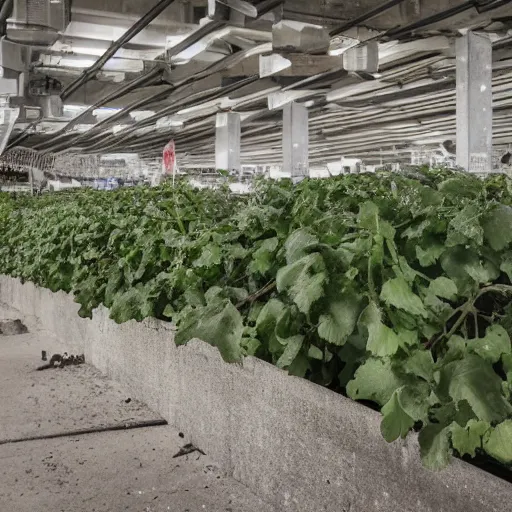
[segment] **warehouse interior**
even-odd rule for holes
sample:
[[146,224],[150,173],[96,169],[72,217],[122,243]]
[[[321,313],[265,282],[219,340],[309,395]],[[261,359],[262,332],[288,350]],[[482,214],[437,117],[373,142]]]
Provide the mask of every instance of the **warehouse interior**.
[[509,114],[512,107],[512,2],[500,0],[361,0],[353,3],[341,0],[159,0],[3,0],[0,12],[2,77],[0,81],[2,162],[11,166],[51,168],[61,175],[90,175],[98,171],[97,159],[116,159],[120,154],[129,175],[136,168],[160,168],[164,146],[172,139],[179,169],[220,168],[231,170],[276,168],[286,175],[304,175],[316,169],[320,174],[414,164],[460,166],[476,173],[507,169],[512,141]]

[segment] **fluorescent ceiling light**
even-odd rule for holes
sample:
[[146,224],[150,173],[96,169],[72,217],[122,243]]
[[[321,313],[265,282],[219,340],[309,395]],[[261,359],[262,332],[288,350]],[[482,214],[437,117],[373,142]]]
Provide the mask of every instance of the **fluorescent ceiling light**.
[[112,115],[120,111],[122,109],[118,108],[111,108],[104,107],[96,109],[93,111],[93,115],[102,115],[100,114],[107,115]]
[[68,104],[63,106],[64,111],[67,111],[75,113],[77,112],[81,112],[85,110],[90,107],[83,105],[78,105]]
[[116,134],[130,127],[130,125],[122,124],[118,124],[120,125],[115,125],[112,127],[112,131],[115,135]]
[[130,117],[136,121],[141,121],[150,117],[154,115],[155,113],[154,111],[148,110],[142,110],[140,111],[134,111],[130,113]]
[[59,64],[65,67],[84,68],[88,68],[95,64],[95,60],[91,59],[81,59],[65,57],[60,60]]

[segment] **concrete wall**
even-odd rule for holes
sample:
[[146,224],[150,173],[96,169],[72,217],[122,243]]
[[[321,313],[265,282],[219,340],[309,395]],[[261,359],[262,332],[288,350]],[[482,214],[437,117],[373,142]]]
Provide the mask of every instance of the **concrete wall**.
[[101,307],[90,321],[77,317],[78,307],[67,294],[50,292],[6,277],[0,277],[0,301],[21,311],[30,324],[55,333],[70,351],[83,351],[89,361],[109,376],[127,386],[135,397],[144,400],[234,476],[262,497],[286,511],[301,512],[503,512],[511,511],[512,485],[457,460],[446,471],[435,473],[421,468],[416,439],[412,436],[405,441],[389,445],[381,437],[379,415],[363,406],[304,380],[292,377],[272,366],[253,358],[247,358],[242,366],[224,364],[215,348],[198,341],[179,348],[174,345],[172,326],[155,320],[119,325],[108,319],[108,311]]

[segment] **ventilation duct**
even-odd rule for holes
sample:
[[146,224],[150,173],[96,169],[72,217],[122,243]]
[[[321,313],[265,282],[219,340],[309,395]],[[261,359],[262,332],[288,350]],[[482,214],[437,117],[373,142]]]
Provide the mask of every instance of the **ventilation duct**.
[[7,21],[6,30],[6,35],[9,40],[22,44],[37,46],[48,46],[54,43],[59,37],[59,31],[63,31],[69,23],[70,18],[70,0],[14,0],[12,15]]

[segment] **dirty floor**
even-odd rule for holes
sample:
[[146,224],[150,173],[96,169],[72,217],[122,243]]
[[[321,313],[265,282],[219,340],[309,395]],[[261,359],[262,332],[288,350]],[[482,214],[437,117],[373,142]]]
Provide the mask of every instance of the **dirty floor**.
[[[247,488],[225,475],[207,456],[197,451],[183,456],[174,457],[187,442],[186,433],[181,433],[166,425],[160,417],[129,395],[117,384],[107,379],[89,365],[34,371],[41,364],[41,351],[46,350],[49,355],[63,349],[59,342],[46,333],[0,334],[0,511],[25,512],[204,512],[273,512],[273,508],[252,494]],[[94,433],[79,434],[83,429]],[[123,429],[127,424],[131,430]]]

